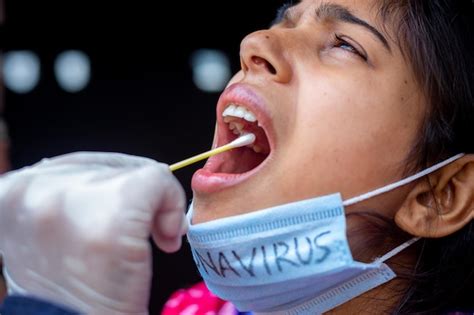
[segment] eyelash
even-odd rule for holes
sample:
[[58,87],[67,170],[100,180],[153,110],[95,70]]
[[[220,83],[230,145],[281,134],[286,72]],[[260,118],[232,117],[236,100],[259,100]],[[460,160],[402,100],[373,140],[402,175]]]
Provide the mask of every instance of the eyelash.
[[[345,50],[361,58],[365,61],[369,61],[368,60],[367,56],[363,53],[361,52],[346,40],[342,36],[338,34],[334,34],[334,46]],[[343,48],[340,46],[349,46],[349,48]]]

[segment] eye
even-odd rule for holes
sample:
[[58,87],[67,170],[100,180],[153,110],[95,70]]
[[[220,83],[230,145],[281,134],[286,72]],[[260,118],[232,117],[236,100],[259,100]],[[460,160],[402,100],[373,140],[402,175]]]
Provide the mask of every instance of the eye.
[[345,36],[337,34],[334,34],[335,37],[333,46],[337,48],[343,49],[361,58],[365,61],[369,60],[368,59],[367,55],[363,49],[361,48],[355,48],[356,44],[352,44],[350,39],[349,39]]

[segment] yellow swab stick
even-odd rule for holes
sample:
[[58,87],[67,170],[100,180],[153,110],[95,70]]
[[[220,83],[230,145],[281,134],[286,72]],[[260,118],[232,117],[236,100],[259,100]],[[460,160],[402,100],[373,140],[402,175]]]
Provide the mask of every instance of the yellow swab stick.
[[248,133],[244,135],[227,144],[212,150],[203,153],[195,156],[174,164],[169,167],[170,171],[174,172],[175,171],[200,161],[208,158],[217,154],[219,154],[229,150],[241,147],[252,144],[256,139],[255,135],[251,133]]

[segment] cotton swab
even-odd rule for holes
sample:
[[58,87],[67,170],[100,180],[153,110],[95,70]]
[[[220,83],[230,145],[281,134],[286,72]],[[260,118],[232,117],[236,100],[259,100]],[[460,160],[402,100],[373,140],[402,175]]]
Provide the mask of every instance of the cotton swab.
[[174,164],[169,167],[170,171],[174,172],[175,171],[210,157],[224,152],[233,149],[249,145],[255,142],[256,136],[251,133],[247,133],[236,139],[230,143],[209,151],[203,153],[195,156]]

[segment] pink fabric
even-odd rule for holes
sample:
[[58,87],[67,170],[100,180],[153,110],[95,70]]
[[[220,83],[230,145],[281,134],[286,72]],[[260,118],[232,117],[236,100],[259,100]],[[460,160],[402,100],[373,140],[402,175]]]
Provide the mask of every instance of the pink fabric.
[[188,289],[182,289],[174,293],[167,302],[164,307],[161,315],[235,315],[238,313],[235,308],[231,303],[221,300],[210,292],[205,285],[204,282],[202,282]]

